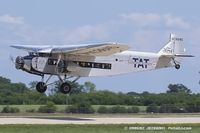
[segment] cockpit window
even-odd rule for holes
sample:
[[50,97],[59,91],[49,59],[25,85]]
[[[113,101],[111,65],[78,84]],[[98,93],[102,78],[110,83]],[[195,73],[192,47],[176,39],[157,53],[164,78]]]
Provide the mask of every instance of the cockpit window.
[[41,57],[51,57],[53,55],[50,53],[39,53],[37,54]]

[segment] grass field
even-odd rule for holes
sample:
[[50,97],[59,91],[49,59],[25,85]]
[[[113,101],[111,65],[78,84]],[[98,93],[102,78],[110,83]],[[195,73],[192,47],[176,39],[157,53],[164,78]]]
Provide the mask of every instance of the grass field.
[[[16,107],[20,109],[20,113],[0,113],[0,118],[1,117],[16,116],[16,117],[31,116],[39,116],[56,117],[141,117],[151,117],[149,118],[156,117],[200,117],[200,113],[163,113],[153,114],[142,112],[144,113],[140,113],[124,114],[88,114],[75,114],[67,113],[69,114],[63,113],[65,108],[66,108],[66,105],[56,105],[57,108],[59,113],[46,113],[48,114],[42,113],[37,113],[38,108],[42,105],[8,105],[11,107]],[[36,111],[33,113],[27,113],[26,111],[31,109],[33,109]],[[94,110],[100,108],[98,107],[103,105],[93,105]],[[146,108],[146,106],[137,106],[141,109],[139,110],[145,110]],[[0,112],[2,111],[1,110],[7,105],[0,105]],[[112,107],[112,105],[104,105],[107,107]],[[124,106],[127,107],[131,107],[129,106]]]
[[[21,113],[25,113],[27,110],[34,109],[36,112],[41,105],[8,105],[11,107],[15,107],[19,108]],[[67,105],[56,105],[58,112],[64,112],[65,109]],[[92,106],[96,111],[100,106],[111,107],[115,105],[113,105],[92,105]],[[137,106],[140,108],[140,112],[145,112],[146,108],[146,106]],[[0,105],[0,112],[3,108],[4,107],[7,105]],[[122,105],[123,107],[127,107],[127,108],[132,106],[128,106]]]
[[200,124],[170,124],[166,125],[160,124],[155,125],[149,124],[136,124],[132,125],[0,125],[0,133],[128,133],[132,132],[137,133],[175,133],[200,133]]

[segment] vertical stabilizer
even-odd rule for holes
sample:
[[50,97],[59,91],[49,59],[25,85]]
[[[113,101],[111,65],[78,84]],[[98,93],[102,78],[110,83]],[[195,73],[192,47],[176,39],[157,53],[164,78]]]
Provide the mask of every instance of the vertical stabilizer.
[[183,44],[183,38],[178,37],[174,34],[170,34],[169,42],[158,52],[159,57],[160,56],[159,60],[157,64],[157,68],[167,67],[171,66],[175,66],[176,69],[179,69],[180,68],[180,64],[182,60],[182,57],[186,57],[188,56],[184,54],[185,52],[185,50]]
[[183,46],[183,38],[178,37],[174,34],[170,34],[169,42],[160,50],[158,54],[163,55],[184,55],[185,51],[184,47]]

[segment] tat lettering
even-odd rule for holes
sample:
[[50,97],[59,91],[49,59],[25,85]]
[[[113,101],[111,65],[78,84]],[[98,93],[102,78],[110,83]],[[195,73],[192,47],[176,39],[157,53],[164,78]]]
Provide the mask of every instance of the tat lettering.
[[146,68],[149,66],[147,65],[150,60],[150,59],[143,58],[145,59],[139,58],[132,58],[133,60],[134,68]]

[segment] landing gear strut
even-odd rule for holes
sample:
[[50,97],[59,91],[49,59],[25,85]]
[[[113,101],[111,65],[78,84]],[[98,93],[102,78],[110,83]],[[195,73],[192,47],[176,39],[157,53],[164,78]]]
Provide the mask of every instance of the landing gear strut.
[[172,58],[175,65],[175,67],[177,70],[180,69],[180,64],[177,64],[174,58]]
[[[60,81],[60,83],[61,83],[59,87],[59,91],[65,94],[71,93],[70,92],[72,88],[71,86],[67,81],[66,83],[66,79],[73,78],[71,75],[70,77],[64,76],[64,78],[63,80],[59,74],[58,77]],[[37,91],[41,93],[43,93],[47,90],[47,86],[55,83],[55,82],[48,84],[47,83],[50,79],[52,76],[51,74],[45,83],[44,80],[44,74],[42,77],[42,81],[37,83],[36,88]],[[81,77],[76,77],[78,78],[76,78],[71,82],[75,82]]]

